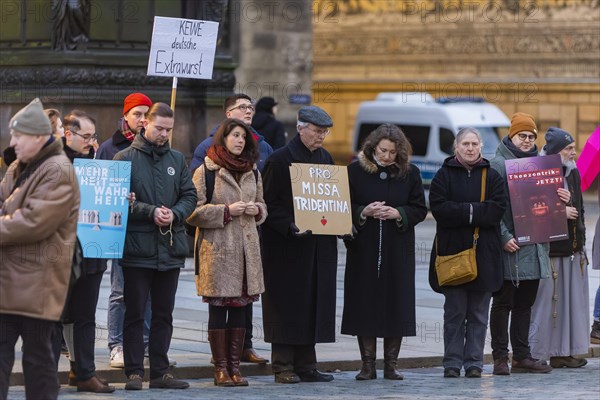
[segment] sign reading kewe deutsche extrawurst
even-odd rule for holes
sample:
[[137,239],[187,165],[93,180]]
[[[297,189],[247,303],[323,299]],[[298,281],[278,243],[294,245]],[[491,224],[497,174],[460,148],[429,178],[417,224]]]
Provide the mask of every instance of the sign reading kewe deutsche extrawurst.
[[347,170],[345,166],[292,163],[290,167],[290,173],[292,189],[295,223],[301,231],[311,230],[315,234],[339,235],[350,234],[352,230],[351,205]]

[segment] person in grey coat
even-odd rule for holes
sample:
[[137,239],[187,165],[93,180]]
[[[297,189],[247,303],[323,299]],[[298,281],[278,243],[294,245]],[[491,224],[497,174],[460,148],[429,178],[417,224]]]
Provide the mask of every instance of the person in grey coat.
[[[553,370],[550,366],[532,357],[529,344],[529,330],[531,315],[531,308],[536,298],[540,279],[549,278],[549,248],[548,243],[525,245],[519,246],[516,239],[509,196],[509,204],[500,223],[503,251],[504,284],[500,291],[494,294],[491,308],[490,319],[491,343],[495,375],[510,375],[508,363],[509,323],[510,316],[510,340],[513,352],[512,373],[547,373]],[[537,137],[537,127],[532,115],[524,113],[516,113],[512,117],[508,136],[503,138],[497,149],[495,157],[491,161],[491,167],[500,173],[504,180],[508,194],[505,161],[518,158],[534,157],[539,154],[535,141]],[[570,194],[567,190],[560,188],[556,190],[560,199],[565,203],[570,200]]]

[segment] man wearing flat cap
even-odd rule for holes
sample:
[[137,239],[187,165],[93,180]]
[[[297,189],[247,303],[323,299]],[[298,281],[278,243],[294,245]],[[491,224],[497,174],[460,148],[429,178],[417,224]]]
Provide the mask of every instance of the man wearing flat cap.
[[576,150],[574,138],[567,132],[557,127],[550,127],[545,135],[546,143],[539,155],[560,154],[564,177],[564,188],[572,193],[571,199],[566,207],[566,214],[569,236],[566,240],[550,242],[550,262],[552,277],[541,281],[535,302],[532,308],[530,335],[531,350],[533,357],[548,360],[552,368],[578,368],[587,364],[587,360],[575,356],[581,354],[587,354],[589,346],[588,330],[589,318],[589,287],[587,266],[588,262],[585,252],[585,234],[584,211],[581,187],[581,179],[575,162]]
[[56,399],[59,391],[56,364],[52,348],[52,340],[56,330],[56,323],[62,315],[68,290],[74,248],[76,240],[76,225],[79,211],[80,195],[73,167],[63,150],[62,142],[54,138],[49,120],[39,99],[35,99],[14,115],[9,124],[11,138],[10,145],[14,147],[17,160],[11,164],[0,185],[0,399],[7,399],[9,377],[14,363],[16,342],[20,336],[24,344],[22,358],[26,397],[30,399]]
[[311,231],[300,232],[294,221],[291,184],[289,166],[293,163],[334,164],[332,157],[322,146],[333,122],[325,111],[315,106],[302,107],[298,114],[297,135],[285,146],[274,152],[268,159],[263,171],[264,197],[270,214],[263,225],[262,236],[265,289],[262,300],[265,341],[272,343],[272,366],[276,383],[327,382],[333,380],[333,376],[319,372],[316,368],[315,343],[335,342],[335,309],[336,291],[337,237],[329,235],[312,235]]
[[[541,279],[550,278],[550,262],[548,254],[549,248],[548,243],[540,243],[525,245],[519,245],[516,238],[512,211],[510,205],[506,210],[500,224],[501,239],[503,247],[503,270],[504,280],[502,289],[494,294],[490,315],[491,346],[494,363],[493,375],[507,375],[511,373],[547,373],[553,370],[550,366],[532,356],[529,341],[529,333],[531,313]],[[500,173],[504,180],[507,194],[508,188],[505,161],[513,159],[539,156],[536,142],[538,131],[533,116],[519,111],[512,116],[508,136],[504,137],[498,147],[495,156],[491,161],[491,167]],[[569,191],[559,187],[557,194],[561,201],[567,203],[570,199]],[[509,337],[513,353],[511,367],[509,370],[508,347]]]

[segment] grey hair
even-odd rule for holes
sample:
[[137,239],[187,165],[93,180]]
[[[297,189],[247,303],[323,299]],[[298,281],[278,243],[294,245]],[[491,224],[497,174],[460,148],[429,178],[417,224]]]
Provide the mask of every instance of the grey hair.
[[472,133],[476,135],[480,143],[481,147],[483,147],[483,142],[482,137],[480,133],[476,128],[470,127],[464,127],[466,128],[462,128],[457,132],[454,143],[454,149],[456,149],[460,141],[463,136],[469,133]]
[[300,128],[305,128],[309,126],[309,123],[307,122],[302,121],[298,120],[297,122],[297,126],[298,130]]

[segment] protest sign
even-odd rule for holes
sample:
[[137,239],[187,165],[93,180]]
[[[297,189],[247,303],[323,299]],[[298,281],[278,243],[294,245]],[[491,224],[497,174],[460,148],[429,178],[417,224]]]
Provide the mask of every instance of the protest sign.
[[122,258],[127,223],[129,202],[126,197],[130,190],[130,161],[93,160],[75,158],[74,167],[80,189],[81,197],[79,216],[77,228],[77,235],[82,245],[84,257],[95,258]]
[[290,167],[290,173],[292,189],[295,223],[301,231],[311,230],[313,234],[334,235],[350,234],[352,230],[351,205],[347,169],[342,166],[292,163]]
[[215,55],[218,30],[218,22],[164,17],[155,16],[147,74],[155,76],[190,78],[197,79],[212,79],[212,75]]
[[560,155],[552,155],[506,160],[505,163],[516,239],[519,245],[525,245],[563,240],[568,238],[568,230],[565,204],[558,198],[557,189],[564,187],[564,180]]

